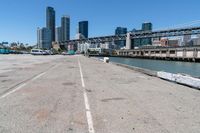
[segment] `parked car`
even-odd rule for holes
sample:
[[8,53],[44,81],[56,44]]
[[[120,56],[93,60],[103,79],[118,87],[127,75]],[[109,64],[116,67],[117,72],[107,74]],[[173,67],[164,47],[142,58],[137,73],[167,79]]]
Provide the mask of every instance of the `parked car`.
[[45,55],[47,53],[43,51],[44,50],[38,49],[32,49],[31,52],[32,55]]

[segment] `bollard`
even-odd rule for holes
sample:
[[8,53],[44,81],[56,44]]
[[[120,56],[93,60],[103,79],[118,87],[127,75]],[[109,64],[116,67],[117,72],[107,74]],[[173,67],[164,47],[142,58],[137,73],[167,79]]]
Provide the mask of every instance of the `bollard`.
[[108,57],[104,57],[104,63],[109,63],[109,58]]

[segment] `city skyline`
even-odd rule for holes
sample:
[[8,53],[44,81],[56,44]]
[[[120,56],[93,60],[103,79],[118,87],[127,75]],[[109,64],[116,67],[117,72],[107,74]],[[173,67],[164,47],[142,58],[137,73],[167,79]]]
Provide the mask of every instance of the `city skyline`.
[[[124,7],[122,10],[118,10],[118,7],[122,1],[112,1],[112,0],[108,2],[104,1],[96,1],[88,0],[82,4],[77,4],[81,1],[67,1],[61,0],[60,2],[56,2],[52,0],[48,0],[40,4],[39,0],[32,1],[32,0],[29,1],[21,0],[21,2],[14,2],[10,0],[2,0],[0,6],[1,13],[0,17],[3,18],[0,23],[0,41],[17,42],[29,43],[32,45],[36,44],[37,40],[36,31],[38,27],[43,27],[45,24],[45,11],[47,6],[55,7],[56,15],[56,26],[61,26],[59,21],[63,14],[69,15],[71,18],[71,39],[75,38],[76,32],[76,27],[78,26],[78,22],[84,20],[88,20],[90,24],[90,29],[89,33],[90,37],[105,35],[114,35],[115,28],[119,26],[126,27],[130,30],[134,28],[139,29],[142,22],[149,21],[153,23],[155,29],[160,29],[188,22],[195,20],[199,20],[200,16],[198,13],[194,14],[194,12],[199,12],[198,6],[197,6],[200,2],[196,0],[193,0],[193,3],[185,1],[184,0],[180,3],[177,1],[170,5],[170,0],[169,0],[169,4],[164,7],[159,7],[163,4],[156,0],[150,2],[148,1],[133,1],[129,0],[123,1]],[[6,7],[8,4],[15,12],[8,11]],[[187,11],[183,10],[187,7],[188,9]],[[139,13],[139,9],[143,9],[144,11],[140,11]],[[130,6],[132,5],[137,5],[136,7]],[[83,5],[84,9],[80,9]],[[113,6],[117,8],[112,9]]]

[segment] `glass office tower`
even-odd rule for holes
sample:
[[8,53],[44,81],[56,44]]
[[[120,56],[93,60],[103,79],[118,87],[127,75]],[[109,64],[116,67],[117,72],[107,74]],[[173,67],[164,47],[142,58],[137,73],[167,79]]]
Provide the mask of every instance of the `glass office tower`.
[[52,47],[51,39],[52,41],[51,36],[51,30],[49,28],[43,27],[45,28],[40,28],[42,29],[38,28],[37,31],[37,39],[38,43],[37,41],[38,47],[38,48],[43,49],[50,50]]
[[70,17],[68,16],[63,16],[61,19],[61,29],[62,37],[62,41],[65,41],[70,40]]
[[52,41],[51,39],[52,42],[55,41],[55,11],[53,7],[47,7],[46,10],[46,28],[50,29],[51,31],[51,37]]
[[80,34],[84,36],[84,38],[88,38],[88,21],[81,21],[80,23],[79,21],[79,26],[78,30]]
[[[115,31],[115,35],[122,35],[127,34],[127,28],[121,27],[117,27]],[[115,41],[115,45],[116,44],[118,49],[122,48],[126,46],[126,41],[124,40],[120,41]]]
[[152,31],[152,23],[148,22],[146,22],[142,24],[142,31]]

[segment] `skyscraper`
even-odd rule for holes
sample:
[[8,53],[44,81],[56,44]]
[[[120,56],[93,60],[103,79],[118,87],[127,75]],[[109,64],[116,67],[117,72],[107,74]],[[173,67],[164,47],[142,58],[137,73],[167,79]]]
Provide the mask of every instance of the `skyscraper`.
[[[123,27],[117,27],[115,31],[115,35],[120,35],[127,34],[127,28]],[[116,44],[118,48],[121,48],[125,46],[126,45],[126,41],[115,41],[115,45]]]
[[47,50],[51,49],[52,46],[51,39],[52,41],[51,36],[51,30],[49,28],[43,27],[45,28],[40,28],[42,29],[38,28],[37,31],[37,40],[38,48],[45,49],[49,49]]
[[152,24],[153,23],[147,22],[146,22],[142,24],[142,31],[152,31],[152,26],[153,28]]
[[117,27],[115,31],[115,35],[122,35],[127,33],[127,28],[123,27]]
[[61,27],[57,27],[56,30],[55,39],[56,37],[55,41],[58,42],[62,41],[62,37],[61,34],[62,36]]
[[[152,31],[152,27],[153,27],[151,22],[146,22],[142,24],[142,31]],[[141,46],[148,45],[152,45],[152,38],[142,38],[141,41]]]
[[62,41],[65,41],[70,40],[70,17],[68,16],[63,16],[61,19],[61,29],[62,37]]
[[55,11],[53,7],[47,7],[46,10],[46,28],[50,29],[51,31],[51,37],[52,41],[51,39],[52,42],[55,41]]
[[82,35],[85,37],[83,38],[88,38],[88,21],[80,21],[79,24],[78,32]]

